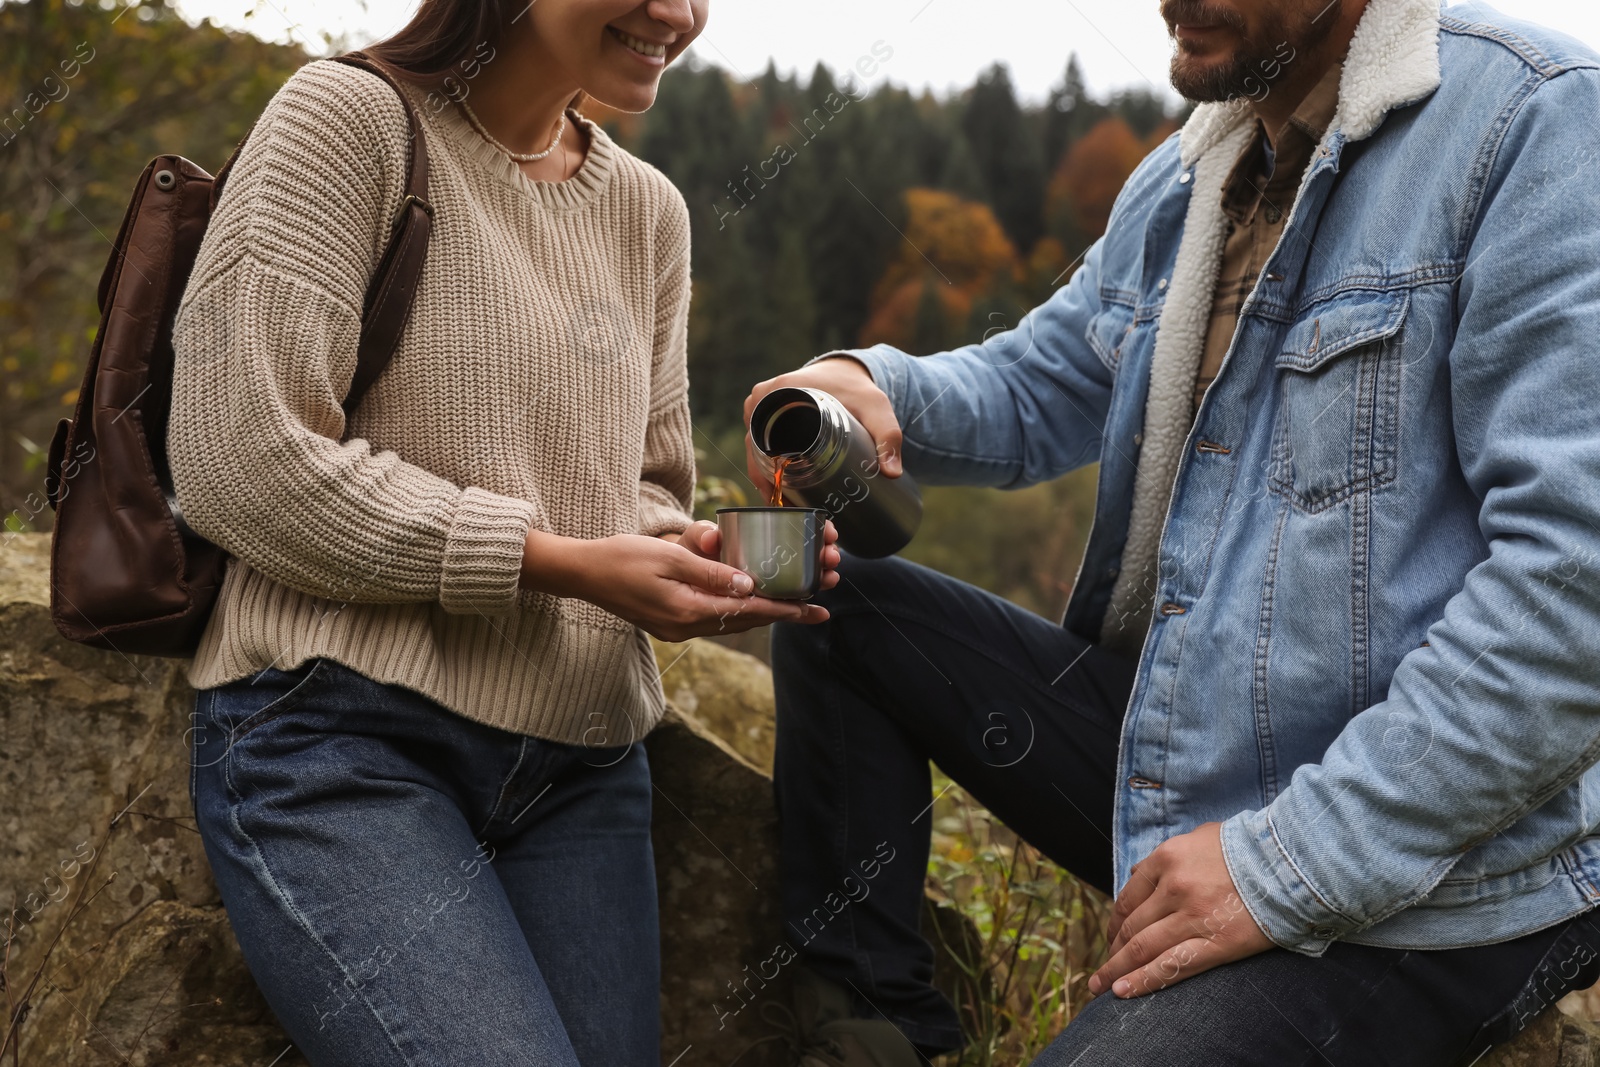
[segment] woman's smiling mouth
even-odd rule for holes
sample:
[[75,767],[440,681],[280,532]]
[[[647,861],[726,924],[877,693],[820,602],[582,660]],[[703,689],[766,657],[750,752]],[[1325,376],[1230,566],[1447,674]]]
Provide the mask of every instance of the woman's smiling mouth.
[[606,27],[617,41],[627,48],[644,57],[664,59],[667,53],[667,45],[652,43],[633,36],[613,26]]

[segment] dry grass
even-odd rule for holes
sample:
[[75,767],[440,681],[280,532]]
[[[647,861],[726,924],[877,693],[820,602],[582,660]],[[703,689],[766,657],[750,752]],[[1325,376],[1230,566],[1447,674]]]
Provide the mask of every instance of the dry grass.
[[1104,959],[1109,899],[1041,856],[957,786],[935,772],[935,789],[946,790],[935,805],[933,844],[928,875],[929,892],[944,906],[955,909],[972,921],[978,934],[975,945],[953,948],[968,981],[963,983],[961,1010],[970,1043],[962,1053],[941,1058],[940,1067],[1006,1067],[1028,1063],[1051,1042],[1087,1000],[1086,981]]

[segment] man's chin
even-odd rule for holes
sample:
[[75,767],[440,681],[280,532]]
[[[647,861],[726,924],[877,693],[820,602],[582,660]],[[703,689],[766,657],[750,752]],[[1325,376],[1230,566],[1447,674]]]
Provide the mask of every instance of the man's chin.
[[1238,56],[1203,57],[1185,54],[1180,51],[1173,59],[1169,75],[1172,86],[1185,99],[1196,103],[1225,101],[1239,95],[1243,74]]

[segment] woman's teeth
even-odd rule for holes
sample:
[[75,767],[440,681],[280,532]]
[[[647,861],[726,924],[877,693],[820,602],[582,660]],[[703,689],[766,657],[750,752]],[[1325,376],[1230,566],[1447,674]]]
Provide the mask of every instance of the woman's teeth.
[[629,48],[642,55],[661,58],[665,57],[667,50],[666,45],[654,44],[641,40],[614,27],[608,27],[620,42]]

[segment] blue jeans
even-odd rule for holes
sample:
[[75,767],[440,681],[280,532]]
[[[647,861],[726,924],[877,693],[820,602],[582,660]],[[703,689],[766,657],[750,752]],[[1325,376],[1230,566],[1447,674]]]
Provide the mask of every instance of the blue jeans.
[[460,1064],[645,1067],[659,1062],[659,936],[650,826],[651,784],[644,747],[584,748],[541,741],[468,721],[413,691],[376,682],[330,659],[312,659],[290,671],[274,670],[196,694],[191,794],[210,864],[249,969],[299,1050],[317,1067]]
[[[931,983],[933,954],[918,929],[931,827],[930,759],[1021,836],[1068,870],[1103,890],[1110,886],[1113,783],[1121,720],[1132,687],[1134,667],[1053,623],[963,582],[898,559],[871,561],[845,556],[838,587],[818,597],[832,617],[819,626],[778,625],[772,634],[778,717],[775,775],[779,809],[784,912],[792,942],[808,967],[856,994],[858,1015],[888,1018],[928,1054],[958,1047],[962,1041],[956,1012]],[[1600,978],[1600,913],[1592,911],[1535,933],[1494,945],[1418,952],[1337,942],[1320,959],[1278,949],[1198,975],[1140,1000],[1093,1000],[1037,1062],[1038,1067],[1172,1067],[1405,1064],[1426,1067],[1463,1062],[1514,1034],[1560,997]]]

